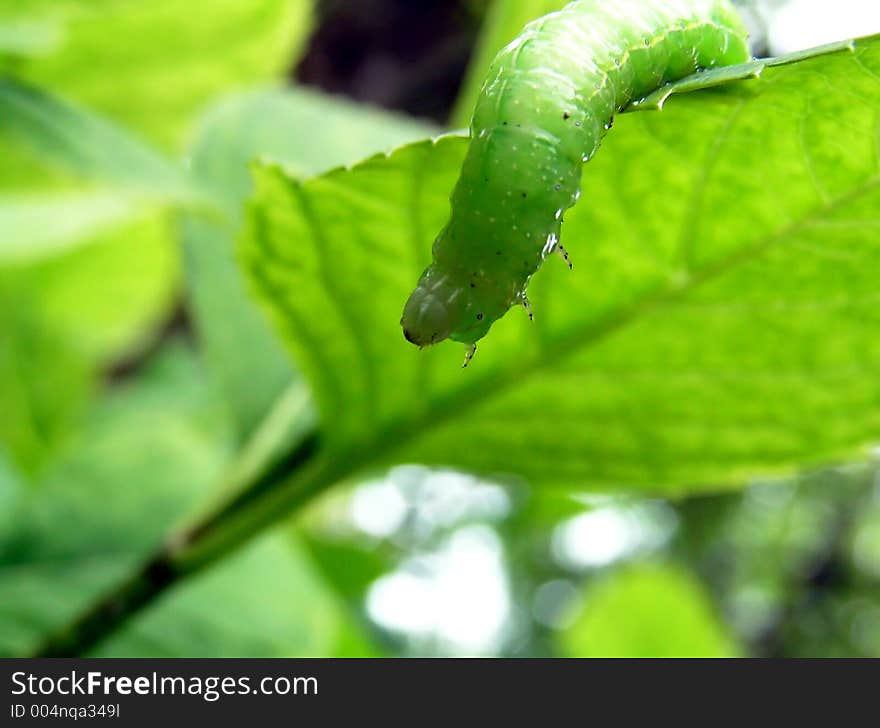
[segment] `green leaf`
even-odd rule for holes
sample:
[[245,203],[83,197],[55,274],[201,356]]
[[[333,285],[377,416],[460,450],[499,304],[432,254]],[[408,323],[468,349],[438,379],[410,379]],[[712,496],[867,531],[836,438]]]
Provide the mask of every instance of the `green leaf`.
[[696,73],[682,79],[666,84],[644,98],[635,101],[625,110],[661,110],[664,104],[673,94],[686,93],[727,85],[734,81],[760,78],[765,69],[796,63],[824,55],[843,52],[850,53],[855,52],[855,40],[845,40],[772,58],[760,59],[737,65],[720,67]]
[[[123,354],[143,346],[150,338],[175,301],[179,283],[179,259],[175,242],[169,233],[170,223],[165,216],[147,215],[142,219],[128,220],[77,242],[62,254],[30,261],[30,265],[6,269],[0,277],[0,288],[14,287],[32,292],[32,307],[43,319],[41,326],[48,326],[69,342],[69,346],[85,355],[95,366],[107,365]],[[22,329],[22,336],[36,335]]]
[[23,495],[24,491],[22,479],[18,471],[9,460],[7,456],[0,450],[0,531],[5,531],[11,527],[12,515],[19,500]]
[[205,495],[227,457],[220,420],[211,418],[205,390],[191,357],[178,349],[162,359],[145,372],[139,384],[106,398],[91,412],[79,437],[47,468],[27,498],[19,500],[11,527],[0,533],[0,629],[0,654],[21,654],[34,648],[43,636],[74,615],[123,576],[159,542],[168,527],[191,512],[199,496]]
[[[177,252],[167,231],[165,219],[154,216],[110,227],[72,245],[66,240],[67,251],[54,250],[51,256],[39,257],[36,245],[56,228],[74,225],[74,217],[44,217],[33,236],[0,238],[0,258],[12,263],[20,242],[33,241],[25,251],[27,265],[0,267],[0,376],[0,410],[9,415],[0,418],[0,442],[10,448],[10,455],[27,473],[35,473],[76,425],[100,366],[110,364],[120,353],[145,346],[174,300],[178,278]],[[56,200],[52,213],[72,213]],[[0,222],[9,224],[9,216],[3,217],[0,204]],[[112,194],[107,209],[112,211]]]
[[0,264],[31,261],[55,255],[88,240],[94,235],[131,218],[137,208],[130,196],[107,191],[92,193],[0,196]]
[[494,0],[485,20],[449,123],[455,128],[468,127],[478,95],[491,63],[498,51],[518,36],[527,23],[546,14],[561,9],[572,0]]
[[[66,41],[58,53],[31,61],[20,70],[25,78],[107,115],[165,147],[180,148],[192,121],[207,102],[226,90],[281,76],[295,62],[311,27],[312,0],[201,0],[195,13],[192,6],[175,0],[94,0],[85,4],[76,0],[29,0],[27,13],[34,22],[60,22],[66,29]],[[0,17],[21,17],[21,0],[0,0]]]
[[[37,89],[7,78],[0,80],[0,134],[5,155],[0,170],[0,186],[10,191],[0,197],[0,262],[16,267],[3,273],[2,287],[39,295],[30,296],[37,328],[50,327],[58,337],[68,339],[67,347],[100,364],[139,342],[167,311],[177,283],[176,254],[160,213],[173,206],[206,206],[208,198],[177,165],[115,125]],[[37,362],[21,362],[34,379],[55,376],[37,368]],[[39,337],[41,332],[18,329],[21,338]],[[25,340],[14,345],[23,351],[29,348]]]
[[[80,179],[110,182],[152,199],[168,201],[193,201],[199,198],[182,169],[112,123],[42,91],[9,78],[0,78],[0,137],[8,144],[26,146],[38,157],[49,165],[61,167]],[[20,185],[23,181],[17,170],[4,166],[6,182]]]
[[[0,79],[0,136],[4,148],[0,186],[11,191],[0,196],[0,295],[16,325],[4,327],[0,402],[11,415],[0,427],[0,440],[25,472],[35,473],[75,423],[97,368],[131,347],[139,345],[170,307],[178,280],[176,254],[160,213],[175,205],[204,204],[206,198],[179,167],[112,124],[46,94],[9,79]],[[82,178],[103,183],[102,187],[84,186]]]
[[227,216],[221,220],[187,215],[182,224],[189,292],[199,334],[209,366],[241,427],[243,437],[257,425],[292,377],[291,365],[275,333],[270,330],[263,315],[247,295],[241,274],[234,260],[234,240],[240,226],[242,204],[252,189],[247,165],[253,159],[267,157],[282,161],[295,175],[305,177],[432,133],[431,127],[400,116],[371,109],[305,89],[264,89],[228,98],[208,113],[190,156],[193,173],[226,201]]
[[269,87],[230,96],[211,108],[202,122],[199,134],[190,154],[193,170],[206,181],[214,181],[218,192],[225,193],[230,201],[242,200],[252,189],[247,165],[255,158],[268,158],[282,163],[290,174],[299,178],[306,178],[336,167],[353,163],[371,154],[424,138],[439,131],[430,125],[402,115],[370,107],[303,87],[281,88]]
[[430,242],[448,215],[448,197],[466,150],[466,140],[455,136],[418,144],[300,183],[273,166],[256,168],[256,188],[243,247],[244,263],[315,393],[321,416],[321,435],[341,477],[354,470],[396,462],[419,462],[526,478],[535,485],[579,489],[633,488],[679,494],[860,454],[880,427],[880,383],[873,374],[880,356],[876,283],[880,261],[876,230],[880,195],[876,104],[880,98],[880,40],[860,41],[856,53],[827,55],[764,71],[762,79],[670,98],[663,112],[623,115],[584,174],[582,200],[567,216],[562,235],[576,263],[573,273],[553,258],[534,278],[529,291],[537,321],[516,309],[494,326],[470,368],[461,371],[462,349],[447,343],[422,352],[404,343],[398,323],[403,303],[430,256]]
[[558,645],[563,655],[575,657],[734,657],[740,652],[720,622],[699,582],[689,574],[675,567],[643,565],[625,568],[588,585],[584,593],[583,607],[572,624],[558,635]]
[[[176,346],[153,362],[133,386],[116,391],[92,410],[82,434],[41,477],[39,486],[24,497],[3,499],[3,473],[0,477],[0,505],[3,527],[0,538],[0,654],[17,655],[31,653],[41,641],[118,582],[160,544],[168,529],[192,516],[207,496],[216,496],[214,485],[229,465],[231,434],[191,353]],[[101,647],[96,654],[134,656],[300,655],[332,653],[343,641],[354,650],[348,619],[333,593],[325,588],[297,542],[287,530],[266,536],[230,560],[180,586],[162,602],[140,615]]]
[[[14,66],[26,83],[3,80],[0,109],[0,188],[18,196],[25,192],[42,195],[93,194],[96,190],[83,188],[84,178],[112,183],[114,192],[132,192],[146,201],[128,221],[111,229],[101,224],[100,234],[62,241],[53,235],[55,252],[70,251],[53,261],[40,258],[32,268],[14,271],[18,282],[39,291],[52,327],[69,331],[72,346],[87,350],[98,365],[117,358],[144,341],[168,313],[179,285],[177,254],[164,214],[145,219],[142,213],[169,202],[190,202],[190,191],[180,170],[133,136],[140,133],[165,146],[179,149],[194,117],[208,100],[231,87],[280,76],[301,48],[310,26],[311,0],[260,0],[243,4],[229,0],[207,0],[197,11],[174,0],[161,0],[144,5],[136,0],[99,0],[86,4],[73,0],[33,0],[27,4],[27,22],[64,27],[66,40],[52,57],[24,59]],[[41,225],[11,239],[8,229],[0,230],[0,239],[18,250],[48,252]],[[0,0],[0,18],[5,22],[24,22],[20,0]],[[126,125],[131,132],[78,110],[81,103]],[[46,86],[72,102],[62,102],[32,86]],[[87,232],[89,226],[71,226],[69,232]]]
[[340,654],[341,643],[350,641],[351,636],[345,613],[333,593],[327,589],[297,542],[277,532],[263,537],[211,570],[187,582],[185,586],[130,623],[125,629],[91,654],[102,657],[324,657],[369,650],[365,643],[356,648],[352,643]]
[[0,414],[0,461],[4,455],[22,474],[33,475],[42,463],[66,441],[83,411],[92,387],[91,373],[81,354],[40,314],[34,293],[12,285],[0,276]]
[[54,51],[59,45],[61,38],[61,30],[57,24],[50,22],[39,22],[23,20],[5,20],[0,23],[0,61],[3,55],[17,57],[40,56]]

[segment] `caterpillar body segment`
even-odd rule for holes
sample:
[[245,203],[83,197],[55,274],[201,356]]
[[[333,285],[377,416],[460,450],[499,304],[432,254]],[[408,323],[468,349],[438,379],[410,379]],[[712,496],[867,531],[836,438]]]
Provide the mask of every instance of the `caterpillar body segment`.
[[510,307],[524,302],[529,280],[550,253],[560,253],[570,268],[572,264],[560,242],[563,212],[579,200],[582,165],[596,153],[617,112],[669,82],[706,68],[741,63],[750,59],[746,30],[728,0],[579,0],[533,22],[494,59],[472,116],[470,145],[451,199],[451,217],[434,242],[432,260],[405,305],[401,322],[407,340],[424,347],[448,338],[468,345],[469,363],[475,344]]

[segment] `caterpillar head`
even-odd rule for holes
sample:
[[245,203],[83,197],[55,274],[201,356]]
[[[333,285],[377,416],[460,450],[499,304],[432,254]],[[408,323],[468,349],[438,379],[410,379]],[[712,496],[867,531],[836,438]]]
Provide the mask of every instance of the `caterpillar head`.
[[405,338],[420,348],[434,344],[450,337],[460,320],[462,311],[461,287],[453,282],[453,276],[439,270],[433,264],[423,274],[417,286],[406,302],[401,320],[401,324]]
[[435,263],[423,272],[417,286],[410,296],[404,308],[401,324],[405,338],[421,348],[448,339],[471,344],[484,337],[493,322],[499,318],[509,306],[509,302],[500,298],[497,290],[483,275],[466,277],[462,273],[446,270]]

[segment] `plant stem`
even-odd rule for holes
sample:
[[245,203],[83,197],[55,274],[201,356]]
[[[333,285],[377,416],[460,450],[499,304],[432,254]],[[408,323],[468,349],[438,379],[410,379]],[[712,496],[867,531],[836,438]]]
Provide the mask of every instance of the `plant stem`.
[[128,579],[101,598],[62,629],[50,637],[34,654],[38,657],[66,657],[86,654],[132,617],[185,577],[214,563],[269,526],[286,517],[334,482],[342,470],[321,453],[318,438],[313,428],[304,433],[303,421],[311,422],[311,403],[299,385],[291,385],[233,464],[227,476],[224,501],[188,526],[175,533]]

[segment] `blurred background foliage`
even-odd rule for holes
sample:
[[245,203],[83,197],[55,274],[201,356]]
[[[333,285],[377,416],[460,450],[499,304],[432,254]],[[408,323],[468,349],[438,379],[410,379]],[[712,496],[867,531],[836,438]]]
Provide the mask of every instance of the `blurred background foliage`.
[[[551,0],[439,1],[200,0],[197,8],[175,1],[0,0],[0,654],[26,654],[136,566],[170,531],[221,498],[237,454],[281,401],[299,413],[289,437],[294,442],[317,418],[307,388],[239,273],[235,249],[251,184],[251,160],[269,158],[300,180],[463,124],[489,57],[529,19],[565,3]],[[874,460],[718,491],[706,487],[674,499],[540,489],[523,480],[495,481],[435,467],[409,464],[340,484],[296,516],[167,594],[98,647],[93,654],[123,656],[340,655],[880,655],[880,481]],[[756,54],[779,53],[880,29],[879,13],[869,3],[755,0],[740,3],[753,31]]]

